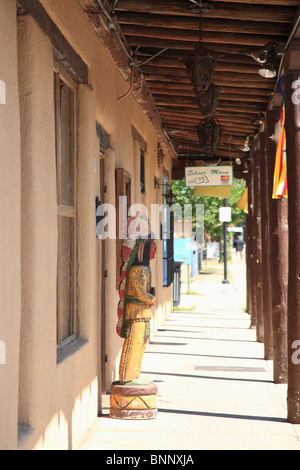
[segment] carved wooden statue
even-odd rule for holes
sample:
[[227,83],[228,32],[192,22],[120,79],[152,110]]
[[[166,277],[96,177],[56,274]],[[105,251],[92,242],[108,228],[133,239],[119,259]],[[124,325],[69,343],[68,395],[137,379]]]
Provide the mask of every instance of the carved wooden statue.
[[[129,218],[126,223],[126,236],[122,249],[122,256],[123,264],[121,273],[120,298],[118,309],[118,315],[117,332],[124,340],[119,369],[119,382],[112,383],[111,394],[111,410],[110,414],[112,417],[132,419],[149,419],[156,416],[156,401],[157,387],[153,382],[140,377],[141,365],[143,356],[150,332],[151,307],[155,305],[156,301],[151,283],[150,259],[155,258],[156,244],[151,233],[149,221],[142,218]],[[145,226],[141,231],[141,224]]]

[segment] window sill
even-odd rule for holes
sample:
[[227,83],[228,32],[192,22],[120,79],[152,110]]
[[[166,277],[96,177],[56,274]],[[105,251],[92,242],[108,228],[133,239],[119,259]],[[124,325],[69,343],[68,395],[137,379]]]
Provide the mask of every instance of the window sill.
[[70,343],[66,345],[58,346],[57,349],[57,365],[65,361],[66,359],[74,354],[88,343],[87,339],[80,337],[78,337],[75,339]]

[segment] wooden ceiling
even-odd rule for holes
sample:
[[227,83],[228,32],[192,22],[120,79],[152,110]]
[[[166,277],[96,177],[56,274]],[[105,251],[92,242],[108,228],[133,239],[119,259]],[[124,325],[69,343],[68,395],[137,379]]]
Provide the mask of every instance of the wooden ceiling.
[[[178,155],[178,160],[174,162],[174,167],[182,167],[187,164],[195,164],[195,160],[204,160],[199,148],[196,126],[202,118],[184,62],[185,57],[192,53],[201,36],[202,44],[219,57],[211,82],[222,89],[214,116],[222,124],[222,136],[220,145],[214,156],[227,162],[245,158],[248,154],[240,150],[247,136],[250,136],[250,147],[259,126],[259,122],[276,87],[277,78],[263,78],[258,74],[259,64],[250,56],[251,52],[259,51],[270,41],[285,45],[290,35],[299,5],[299,0],[233,0],[229,2],[225,0],[202,0],[212,8],[202,15],[193,9],[200,0],[111,0],[110,5],[120,27],[146,80],[163,121],[166,130]],[[277,66],[281,60],[278,55]]]

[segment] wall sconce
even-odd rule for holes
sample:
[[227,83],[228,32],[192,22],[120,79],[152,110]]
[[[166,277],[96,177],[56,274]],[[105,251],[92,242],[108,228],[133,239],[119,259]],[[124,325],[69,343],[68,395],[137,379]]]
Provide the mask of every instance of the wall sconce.
[[199,142],[201,150],[204,150],[206,154],[210,155],[214,153],[220,145],[221,138],[222,128],[219,121],[211,117],[209,117],[204,119],[198,124],[197,129]]
[[[167,205],[170,207],[174,204],[176,200],[176,196],[172,191],[172,185],[168,185],[168,192],[163,194],[163,195],[166,200]],[[154,189],[157,189],[157,187],[164,186],[166,186],[167,185],[163,183],[159,183],[158,177],[154,176]]]
[[274,67],[274,64],[276,60],[277,56],[280,52],[281,46],[274,42],[269,41],[259,52],[252,52],[251,55],[254,60],[260,64],[265,65],[260,68],[258,72],[262,77],[267,78],[274,78],[276,75],[276,71]]
[[269,41],[260,51],[256,52],[252,52],[251,55],[254,60],[261,64],[265,64],[270,58],[270,57],[274,57],[276,55],[277,51],[278,44],[275,42]]
[[267,64],[263,67],[258,70],[258,72],[262,77],[267,78],[274,78],[276,75],[277,74],[273,64],[271,63],[269,64]]

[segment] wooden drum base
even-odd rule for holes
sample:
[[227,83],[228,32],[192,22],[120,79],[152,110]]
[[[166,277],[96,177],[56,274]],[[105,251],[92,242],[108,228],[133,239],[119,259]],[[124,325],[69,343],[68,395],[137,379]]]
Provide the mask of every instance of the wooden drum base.
[[111,385],[110,406],[110,417],[121,419],[154,419],[157,415],[157,386],[155,383],[141,384],[120,384],[120,382],[115,382]]

